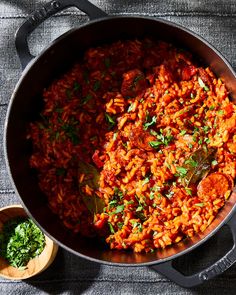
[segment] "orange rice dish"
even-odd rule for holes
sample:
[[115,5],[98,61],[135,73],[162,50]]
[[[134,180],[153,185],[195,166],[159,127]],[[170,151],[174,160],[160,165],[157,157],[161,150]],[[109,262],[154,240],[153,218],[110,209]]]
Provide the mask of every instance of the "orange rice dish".
[[177,243],[183,239],[204,231],[212,222],[231,194],[236,176],[236,107],[229,99],[227,90],[223,81],[215,76],[210,68],[206,68],[193,58],[190,53],[165,42],[148,39],[119,41],[87,50],[79,61],[66,73],[44,90],[43,95],[44,105],[39,119],[31,123],[28,138],[32,141],[33,149],[30,161],[31,167],[37,170],[40,189],[47,197],[50,208],[61,220],[67,228],[75,233],[91,237],[97,236],[105,240],[111,249],[130,249],[136,252],[149,252]]

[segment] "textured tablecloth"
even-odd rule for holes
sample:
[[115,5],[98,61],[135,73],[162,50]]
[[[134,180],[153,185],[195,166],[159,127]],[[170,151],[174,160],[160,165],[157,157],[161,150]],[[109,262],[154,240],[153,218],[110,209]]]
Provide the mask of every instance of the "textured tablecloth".
[[[60,248],[54,263],[44,272],[38,276],[24,281],[11,281],[0,278],[0,294],[106,294],[214,294],[236,294],[236,264],[219,277],[200,286],[190,290],[182,288],[147,267],[127,268],[114,267],[93,263],[79,258]],[[236,0],[146,0],[93,0],[92,2],[113,16],[122,14],[129,15],[135,14],[139,15],[160,17],[181,24],[198,33],[216,47],[231,63],[236,70]],[[15,85],[21,74],[20,64],[14,48],[14,33],[27,15],[47,1],[41,0],[0,0],[0,7],[0,147],[0,207],[15,203],[19,203],[19,199],[15,194],[6,171],[3,153],[3,133],[5,116],[9,100]],[[30,39],[30,46],[32,51],[35,55],[52,40],[71,28],[87,21],[87,17],[79,11],[74,9],[68,9],[47,21],[34,32]],[[187,273],[191,270],[198,270],[215,260],[226,252],[232,244],[232,239],[226,226],[219,234],[211,239],[207,244],[196,250],[191,254],[177,261],[178,267]]]

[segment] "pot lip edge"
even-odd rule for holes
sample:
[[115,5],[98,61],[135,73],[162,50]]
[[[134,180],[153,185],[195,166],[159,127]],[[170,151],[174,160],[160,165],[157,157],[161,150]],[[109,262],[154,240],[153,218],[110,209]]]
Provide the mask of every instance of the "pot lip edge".
[[224,219],[206,236],[177,254],[161,259],[148,262],[138,263],[125,263],[113,262],[97,259],[78,252],[58,241],[41,226],[35,219],[25,205],[17,189],[11,171],[8,157],[7,144],[7,137],[8,123],[13,102],[19,88],[26,75],[37,62],[42,58],[44,54],[59,42],[72,33],[78,30],[97,23],[97,22],[110,21],[114,19],[143,19],[153,21],[157,23],[162,23],[171,27],[174,27],[195,38],[213,51],[224,63],[225,67],[229,69],[236,79],[236,74],[234,69],[228,60],[223,56],[221,52],[208,41],[200,35],[193,31],[177,23],[158,17],[153,16],[131,15],[124,15],[109,15],[108,16],[89,21],[79,26],[73,27],[48,44],[36,57],[32,59],[22,72],[20,77],[14,88],[8,104],[6,116],[5,117],[3,142],[4,154],[8,175],[13,186],[14,190],[26,212],[43,231],[46,235],[64,249],[77,256],[93,262],[99,263],[99,264],[123,267],[153,266],[167,262],[177,258],[190,252],[204,243],[219,231],[221,227],[229,221],[236,212],[236,203],[231,209]]

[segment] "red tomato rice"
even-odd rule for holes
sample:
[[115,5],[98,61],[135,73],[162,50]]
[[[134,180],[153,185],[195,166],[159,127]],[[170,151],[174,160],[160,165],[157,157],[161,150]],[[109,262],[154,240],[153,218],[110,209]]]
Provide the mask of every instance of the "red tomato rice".
[[[87,236],[101,235],[112,249],[132,249],[136,252],[151,251],[157,248],[163,248],[205,230],[211,223],[230,195],[236,174],[236,107],[229,99],[227,90],[223,81],[215,76],[210,69],[200,66],[189,53],[164,42],[146,39],[121,41],[87,50],[82,60],[60,78],[52,83],[43,93],[44,107],[41,113],[41,120],[31,123],[29,136],[33,144],[33,151],[30,161],[31,167],[38,171],[39,186],[48,199],[51,210],[58,215],[66,227],[74,232]],[[197,166],[190,155],[202,149],[215,151],[208,170],[203,179],[189,185],[183,184],[188,173],[188,163]],[[100,172],[99,186],[95,188],[87,184],[79,188],[79,184],[83,183],[85,174],[78,171],[78,165],[80,161],[94,166]],[[86,196],[100,198],[104,203],[103,212],[91,214],[84,200]]]

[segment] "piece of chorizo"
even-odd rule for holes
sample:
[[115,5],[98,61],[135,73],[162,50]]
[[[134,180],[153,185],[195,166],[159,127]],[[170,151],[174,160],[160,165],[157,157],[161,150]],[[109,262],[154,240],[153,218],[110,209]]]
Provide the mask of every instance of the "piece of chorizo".
[[206,177],[202,179],[197,188],[197,193],[199,197],[209,196],[210,197],[215,195],[216,196],[220,197],[225,196],[225,194],[229,191],[233,189],[233,182],[230,176],[227,175],[223,173],[217,172],[210,174]]

